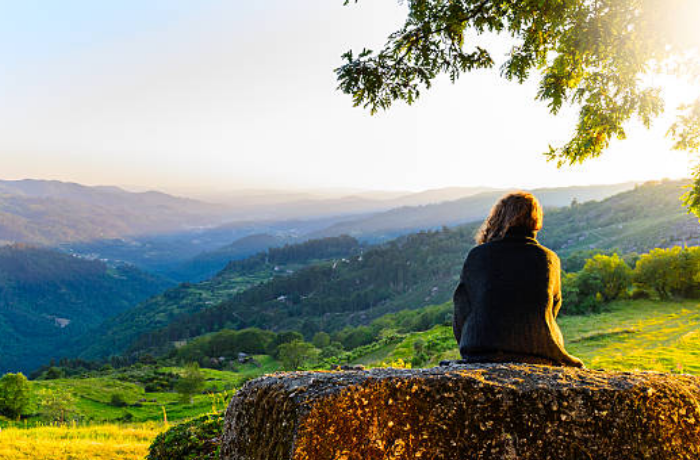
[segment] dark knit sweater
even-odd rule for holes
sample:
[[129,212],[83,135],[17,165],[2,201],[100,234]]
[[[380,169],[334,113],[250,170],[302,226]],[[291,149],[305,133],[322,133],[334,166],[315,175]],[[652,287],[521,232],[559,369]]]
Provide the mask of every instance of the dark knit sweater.
[[561,332],[555,321],[561,305],[560,261],[556,254],[538,243],[533,232],[520,228],[509,230],[504,238],[476,246],[469,252],[463,268],[460,282],[454,294],[454,333],[463,359],[469,362],[529,362],[582,367],[582,361],[566,352]]

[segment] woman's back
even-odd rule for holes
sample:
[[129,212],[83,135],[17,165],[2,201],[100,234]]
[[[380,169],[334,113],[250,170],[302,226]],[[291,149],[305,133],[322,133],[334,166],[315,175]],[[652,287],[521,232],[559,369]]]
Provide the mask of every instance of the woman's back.
[[555,253],[539,244],[535,238],[536,232],[524,226],[516,226],[507,230],[503,236],[475,247],[470,252],[464,265],[460,283],[454,295],[455,308],[454,329],[462,357],[471,362],[501,362],[505,361],[536,362],[576,366],[582,366],[581,361],[566,352],[560,330],[555,321],[561,305],[560,262]]

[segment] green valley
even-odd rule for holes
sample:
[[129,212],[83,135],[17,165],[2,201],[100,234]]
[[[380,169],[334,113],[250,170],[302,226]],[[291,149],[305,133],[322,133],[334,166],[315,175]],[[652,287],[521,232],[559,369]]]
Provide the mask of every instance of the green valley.
[[[297,330],[309,339],[318,331],[334,332],[346,326],[366,324],[385,313],[442,302],[450,298],[465,255],[472,245],[477,223],[408,235],[371,248],[342,262],[313,265],[286,276],[277,277],[239,293],[223,302],[195,312],[171,316],[172,321],[164,327],[147,329],[131,346],[131,352],[162,353],[172,347],[173,343],[225,328],[239,329],[249,327],[277,330]],[[685,181],[665,181],[656,183],[648,183],[598,202],[576,203],[547,212],[540,241],[560,254],[566,268],[569,257],[578,258],[591,256],[591,252],[617,250],[642,252],[655,247],[664,247],[681,242],[694,243],[700,235],[700,226],[696,219],[685,214],[680,202]]]
[[[142,333],[167,326],[171,321],[213,307],[258,284],[263,283],[276,276],[289,275],[305,267],[331,259],[347,257],[360,251],[362,246],[353,238],[340,236],[273,248],[242,260],[231,261],[225,268],[212,278],[198,283],[183,283],[162,293],[115,317],[102,324],[97,331],[88,333],[85,337],[76,343],[76,351],[79,347],[81,352],[75,354],[87,359],[101,358],[121,353]],[[81,343],[88,343],[87,348]]]
[[0,247],[0,335],[3,339],[0,356],[0,371],[31,370],[53,358],[58,358],[69,353],[69,343],[107,319],[124,311],[140,301],[168,287],[170,283],[160,278],[143,272],[130,265],[109,266],[101,261],[83,259],[48,249],[19,245]]

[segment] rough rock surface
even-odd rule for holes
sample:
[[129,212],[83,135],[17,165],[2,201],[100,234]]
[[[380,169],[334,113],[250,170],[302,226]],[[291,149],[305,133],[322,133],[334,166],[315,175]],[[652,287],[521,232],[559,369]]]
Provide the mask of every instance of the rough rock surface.
[[439,459],[448,460],[475,459],[562,460],[700,459],[700,377],[654,373],[607,372],[533,365],[481,364],[415,370],[393,369],[376,369],[368,371],[285,373],[262,377],[250,382],[234,396],[226,414],[221,456],[222,460],[312,460]]

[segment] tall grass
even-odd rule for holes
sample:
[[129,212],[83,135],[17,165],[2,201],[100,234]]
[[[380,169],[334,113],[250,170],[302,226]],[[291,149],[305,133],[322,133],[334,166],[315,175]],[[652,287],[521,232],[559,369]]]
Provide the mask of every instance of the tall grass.
[[129,425],[109,424],[89,426],[70,425],[56,426],[38,426],[28,429],[17,426],[4,428],[0,433],[0,460],[88,460],[133,460],[145,458],[150,444],[155,437],[167,427],[162,423],[150,422],[141,424]]

